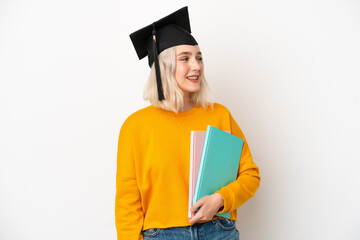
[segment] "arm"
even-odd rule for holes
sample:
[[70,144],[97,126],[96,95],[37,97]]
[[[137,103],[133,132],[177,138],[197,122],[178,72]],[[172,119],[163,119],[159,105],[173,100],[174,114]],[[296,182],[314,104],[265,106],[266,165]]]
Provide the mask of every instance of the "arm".
[[132,134],[125,121],[121,129],[118,143],[117,164],[116,187],[115,210],[115,218],[118,240],[142,240],[143,238],[141,232],[143,224],[143,214],[141,204],[141,198],[136,179],[135,173],[134,160],[133,147]]
[[218,213],[231,212],[239,207],[252,197],[253,197],[259,186],[260,180],[259,170],[256,164],[253,162],[251,153],[247,142],[244,135],[236,122],[233,118],[229,112],[231,128],[231,134],[232,134],[245,140],[244,141],[240,162],[237,179],[233,182],[222,188],[215,193],[220,193],[223,198],[224,202],[223,210]]
[[[244,143],[241,156],[237,179],[233,182],[215,192],[214,194],[205,196],[197,201],[191,208],[191,212],[196,213],[193,218],[189,219],[189,223],[192,224],[201,220],[210,220],[216,213],[231,212],[239,207],[254,195],[259,186],[260,179],[259,170],[255,163],[252,161],[252,157],[244,135],[236,122],[229,112],[231,128],[231,134],[244,139]],[[200,208],[198,212],[195,211]]]

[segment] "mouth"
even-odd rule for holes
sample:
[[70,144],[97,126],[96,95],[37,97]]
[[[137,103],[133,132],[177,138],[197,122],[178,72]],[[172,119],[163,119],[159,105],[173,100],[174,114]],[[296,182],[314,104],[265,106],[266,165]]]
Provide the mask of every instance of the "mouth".
[[191,82],[196,83],[199,81],[199,75],[189,75],[191,76],[187,76],[186,79],[187,79]]

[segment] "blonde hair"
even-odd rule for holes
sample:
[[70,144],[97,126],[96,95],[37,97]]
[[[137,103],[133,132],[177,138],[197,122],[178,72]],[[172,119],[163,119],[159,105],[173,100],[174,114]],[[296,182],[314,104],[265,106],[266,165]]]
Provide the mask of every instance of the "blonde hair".
[[[151,71],[144,92],[143,96],[144,100],[149,100],[153,106],[159,108],[177,113],[184,106],[183,91],[179,87],[176,80],[175,76],[176,62],[176,47],[172,47],[165,50],[159,54],[159,62],[161,79],[165,100],[159,101],[158,98],[156,78],[155,69],[154,64],[152,64]],[[209,106],[213,109],[213,98],[209,87],[204,75],[203,75],[200,81],[200,90],[197,92],[190,92],[190,98],[191,102],[197,106],[201,106],[205,109]]]

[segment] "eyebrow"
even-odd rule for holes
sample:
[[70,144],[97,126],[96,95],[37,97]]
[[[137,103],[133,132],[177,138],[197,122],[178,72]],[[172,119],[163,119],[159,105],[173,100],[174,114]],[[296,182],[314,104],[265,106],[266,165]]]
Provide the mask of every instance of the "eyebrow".
[[[181,55],[190,55],[193,53],[189,52],[182,52],[178,54],[178,56]],[[202,55],[202,54],[200,51],[195,54],[197,55]]]

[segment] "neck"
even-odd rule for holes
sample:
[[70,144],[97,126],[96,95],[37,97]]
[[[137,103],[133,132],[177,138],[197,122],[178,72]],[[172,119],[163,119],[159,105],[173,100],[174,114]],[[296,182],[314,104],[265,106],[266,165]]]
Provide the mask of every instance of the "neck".
[[182,112],[187,111],[193,108],[194,107],[194,103],[191,102],[189,94],[185,94],[184,97],[184,103],[183,107],[178,111]]

